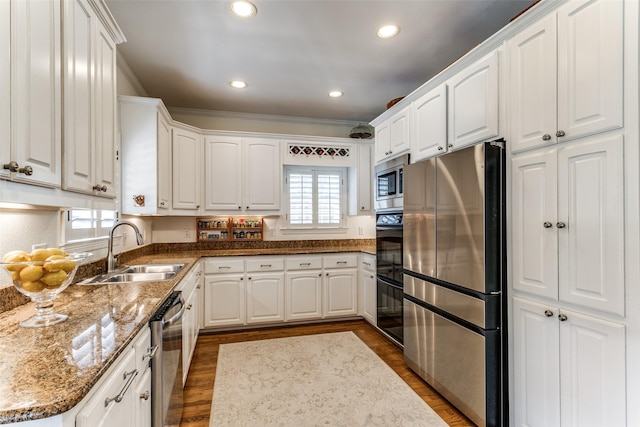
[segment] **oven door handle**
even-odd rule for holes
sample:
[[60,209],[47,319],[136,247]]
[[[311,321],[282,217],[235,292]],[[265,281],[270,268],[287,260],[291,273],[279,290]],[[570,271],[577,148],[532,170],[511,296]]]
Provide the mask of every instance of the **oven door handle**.
[[172,307],[178,305],[178,303],[181,307],[181,308],[177,313],[167,320],[162,319],[162,328],[165,329],[169,327],[181,319],[186,309],[184,300],[181,295],[172,305]]
[[401,226],[376,226],[376,230],[379,231],[402,231],[403,227]]
[[378,276],[377,279],[379,281],[385,285],[392,287],[401,291],[403,291],[403,286],[401,285],[396,284],[384,279],[383,277]]

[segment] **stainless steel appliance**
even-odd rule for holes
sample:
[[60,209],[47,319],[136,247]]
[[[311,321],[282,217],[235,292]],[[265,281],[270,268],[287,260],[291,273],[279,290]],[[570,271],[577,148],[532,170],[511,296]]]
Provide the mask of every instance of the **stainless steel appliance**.
[[504,150],[500,141],[480,144],[408,166],[405,170],[404,219],[404,355],[407,364],[475,423],[481,426],[507,426],[506,333],[504,189]]
[[375,196],[374,207],[376,212],[391,211],[402,210],[404,186],[404,167],[408,164],[409,154],[381,163],[375,167],[375,179],[374,184]]
[[183,403],[182,360],[182,318],[185,311],[184,301],[181,292],[177,291],[172,293],[150,320],[151,336],[151,345],[158,345],[155,356],[152,360],[152,379],[151,383],[152,393],[152,427],[179,426],[182,415]]
[[395,212],[380,213],[376,215],[376,253],[377,275],[377,303],[376,318],[378,328],[391,338],[401,345],[403,341],[403,221],[403,214],[400,210]]

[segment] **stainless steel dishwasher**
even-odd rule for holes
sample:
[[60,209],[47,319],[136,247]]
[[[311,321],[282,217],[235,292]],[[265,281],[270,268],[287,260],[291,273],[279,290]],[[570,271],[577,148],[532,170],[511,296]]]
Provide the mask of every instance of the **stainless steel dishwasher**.
[[182,318],[185,311],[185,304],[180,291],[174,291],[150,320],[151,338],[151,346],[158,345],[156,354],[151,363],[152,373],[151,387],[152,391],[152,427],[158,427],[179,426],[181,420],[183,408],[182,357]]

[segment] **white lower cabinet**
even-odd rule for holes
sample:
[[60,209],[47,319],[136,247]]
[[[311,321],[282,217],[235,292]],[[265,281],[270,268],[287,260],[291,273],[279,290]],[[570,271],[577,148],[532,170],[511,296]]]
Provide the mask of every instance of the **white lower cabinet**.
[[285,317],[284,298],[284,271],[269,273],[248,273],[246,293],[247,297],[247,318],[246,320],[247,324],[280,321],[284,321]]
[[314,269],[303,271],[288,271],[286,274],[286,320],[289,321],[319,319],[322,317],[322,269]]
[[205,292],[204,327],[228,326],[243,325],[245,322],[245,294],[244,273],[238,273],[234,274],[205,275]]
[[116,361],[102,377],[96,390],[76,415],[76,427],[109,427],[113,426],[124,427],[151,427],[151,396],[150,379],[147,353],[150,343],[150,333],[146,327],[134,340],[133,344],[127,347]]
[[182,332],[183,337],[182,341],[183,359],[183,386],[185,386],[191,362],[197,342],[198,335],[200,327],[200,320],[201,316],[199,310],[202,285],[202,272],[201,265],[197,264],[194,268],[178,285],[177,289],[182,291],[186,309],[182,321]]
[[626,404],[625,329],[624,325],[559,308],[551,305],[513,297],[513,354],[515,426],[621,426],[626,425]]
[[324,283],[324,296],[323,317],[328,317],[350,315],[357,315],[357,268],[346,269],[332,270],[325,272]]
[[358,286],[359,292],[358,299],[360,308],[359,309],[359,313],[371,324],[376,325],[376,257],[372,254],[360,254],[360,261],[358,275]]

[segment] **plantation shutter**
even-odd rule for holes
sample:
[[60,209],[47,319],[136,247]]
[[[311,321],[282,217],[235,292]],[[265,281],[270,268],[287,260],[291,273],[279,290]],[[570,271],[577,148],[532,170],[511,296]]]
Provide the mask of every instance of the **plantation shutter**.
[[313,224],[313,174],[310,172],[306,173],[290,173],[289,178],[289,220],[290,224],[301,225]]
[[318,173],[318,225],[340,224],[341,218],[341,175],[336,173],[327,174],[323,173]]

